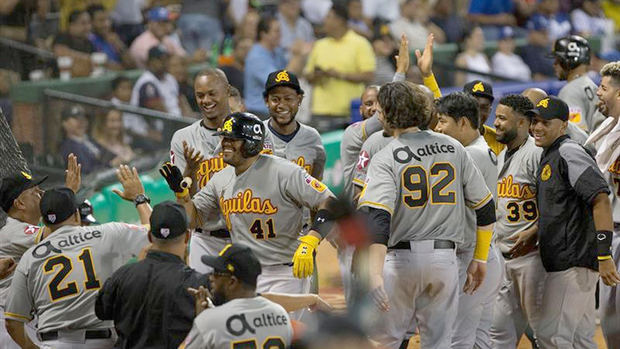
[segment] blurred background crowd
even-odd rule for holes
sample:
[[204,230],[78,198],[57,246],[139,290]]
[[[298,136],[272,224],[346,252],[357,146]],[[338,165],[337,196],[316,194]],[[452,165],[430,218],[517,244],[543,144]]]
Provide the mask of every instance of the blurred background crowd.
[[[555,40],[569,34],[578,34],[591,40],[593,55],[590,67],[593,79],[605,62],[619,60],[620,0],[3,0],[0,5],[0,105],[29,163],[51,172],[62,171],[67,154],[73,152],[79,156],[85,175],[150,156],[158,149],[168,149],[170,137],[174,131],[200,117],[200,111],[194,97],[193,76],[204,67],[217,66],[225,72],[232,87],[231,102],[234,110],[247,110],[265,118],[267,113],[262,93],[269,72],[285,68],[301,77],[305,97],[297,118],[324,132],[341,128],[360,118],[360,96],[368,84],[380,85],[392,80],[399,38],[404,32],[412,50],[423,49],[428,34],[433,32],[435,39],[434,73],[442,89],[476,79],[492,82],[494,86],[555,79],[552,62],[548,55]],[[423,81],[418,68],[413,63],[406,79],[419,83]]]

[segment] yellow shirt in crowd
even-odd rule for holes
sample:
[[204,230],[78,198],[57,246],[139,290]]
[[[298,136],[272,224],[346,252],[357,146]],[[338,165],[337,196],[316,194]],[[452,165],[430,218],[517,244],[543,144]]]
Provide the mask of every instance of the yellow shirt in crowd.
[[[329,37],[316,41],[305,68],[305,73],[313,73],[316,68],[324,70],[333,69],[340,72],[349,73],[354,72],[358,73],[374,71],[376,65],[374,52],[368,40],[349,29],[346,34],[339,40]],[[312,108],[312,114],[343,116],[350,116],[350,105],[352,100],[360,97],[364,90],[364,83],[356,83],[334,78],[325,78],[322,83],[313,85]]]

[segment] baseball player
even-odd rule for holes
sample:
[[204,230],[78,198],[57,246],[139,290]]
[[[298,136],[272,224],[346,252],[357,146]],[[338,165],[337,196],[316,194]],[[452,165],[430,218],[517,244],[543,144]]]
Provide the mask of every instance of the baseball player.
[[201,260],[215,271],[210,277],[213,302],[215,306],[202,311],[195,319],[192,328],[185,341],[181,344],[180,349],[210,349],[229,348],[233,349],[248,348],[287,348],[291,343],[293,335],[293,330],[289,316],[283,307],[256,294],[258,280],[261,273],[261,264],[252,249],[242,244],[234,243],[225,247],[217,256],[203,256]]
[[[307,293],[310,285],[307,277],[312,274],[313,262],[312,254],[320,241],[329,231],[331,223],[326,209],[329,199],[334,196],[325,185],[310,175],[302,168],[287,160],[269,155],[259,154],[263,148],[264,124],[251,113],[233,113],[226,120],[217,135],[222,136],[223,160],[229,165],[212,177],[205,187],[190,199],[189,190],[181,185],[183,180],[180,170],[168,163],[160,171],[176,194],[179,202],[185,206],[190,224],[190,228],[200,226],[203,221],[214,214],[222,213],[233,242],[246,244],[254,251],[263,268],[263,272],[258,280],[257,291],[262,292]],[[303,224],[302,207],[318,211],[313,224],[307,235],[299,237]]]
[[377,100],[376,101],[378,91],[380,87],[376,85],[368,85],[365,89],[361,96],[361,102],[359,107],[359,111],[363,121],[373,116],[376,112],[376,108]]
[[[584,145],[589,135],[574,123],[567,123],[566,134],[572,139],[578,143]],[[541,100],[548,97],[547,93],[543,90],[539,88],[529,88],[525,90],[520,94],[526,97],[535,105]]]
[[92,205],[89,200],[84,200],[78,207],[80,213],[81,221],[82,226],[90,226],[88,225],[98,224],[98,223],[93,215],[93,209]]
[[[40,203],[40,213],[44,223],[51,233],[45,240],[29,248],[24,254],[15,271],[6,303],[5,314],[9,335],[22,347],[30,347],[34,344],[24,334],[24,323],[38,317],[38,338],[44,347],[59,348],[112,348],[115,342],[112,323],[99,320],[95,315],[94,308],[97,291],[114,270],[126,263],[128,259],[137,254],[147,243],[146,228],[120,223],[110,223],[98,226],[82,227],[74,192],[66,186],[45,191]],[[134,201],[143,224],[147,224],[151,210],[135,168],[131,171],[127,166],[121,166],[118,176],[125,191],[118,193],[125,199]]]
[[[461,92],[457,92],[441,98],[437,106],[439,120],[435,130],[459,141],[473,160],[475,165],[480,171],[488,188],[496,198],[497,168],[497,158],[495,154],[489,147],[479,131],[478,101],[470,95]],[[502,268],[494,246],[492,243],[487,262],[487,273],[484,281],[479,290],[472,296],[459,291],[458,311],[453,333],[451,348],[491,348],[491,344],[489,331],[492,323],[493,308],[502,278]],[[457,247],[457,257],[459,264],[459,284],[462,288],[466,282],[467,274],[466,268],[473,255],[475,246],[476,219],[475,210],[467,208],[465,224],[465,242]]]
[[542,149],[536,146],[533,139],[529,134],[530,120],[526,113],[534,107],[527,97],[517,95],[507,95],[501,99],[496,110],[496,118],[494,124],[497,134],[497,140],[507,146],[498,157],[497,204],[497,222],[495,226],[496,241],[504,267],[504,276],[493,314],[493,323],[491,329],[491,337],[494,348],[511,348],[516,347],[528,324],[536,331],[536,321],[539,315],[541,289],[546,274],[534,244],[528,244],[529,240],[520,238],[537,232],[538,209],[536,199],[536,180]]
[[497,156],[505,147],[501,142],[497,142],[495,129],[485,124],[491,112],[494,98],[492,85],[486,81],[474,80],[465,84],[462,91],[468,93],[475,97],[478,102],[479,107],[480,123],[481,124],[480,131],[488,145],[495,153]]
[[[596,146],[597,150],[596,162],[599,169],[603,174],[611,189],[610,199],[613,211],[614,232],[612,242],[612,254],[616,266],[620,265],[620,125],[619,121],[620,115],[620,62],[613,62],[604,66],[601,71],[602,80],[597,90],[597,94],[599,101],[599,109],[607,118],[590,136],[586,142],[586,146],[591,145]],[[600,290],[600,304],[601,326],[608,348],[620,347],[620,295],[616,287],[610,287],[599,282]]]
[[570,116],[569,121],[575,124],[589,134],[600,125],[605,118],[597,109],[598,98],[596,95],[597,86],[589,77],[587,73],[590,60],[590,47],[588,41],[580,36],[572,35],[570,36],[561,38],[555,41],[552,54],[555,60],[553,66],[556,77],[560,80],[566,80],[567,84],[559,91],[558,97],[563,100],[568,104],[570,111]]
[[402,82],[385,84],[378,93],[379,113],[384,113],[385,127],[393,131],[395,139],[374,156],[369,169],[366,183],[359,200],[359,207],[368,211],[372,243],[369,250],[369,273],[371,293],[382,312],[380,320],[373,328],[372,338],[387,348],[398,348],[414,317],[420,330],[421,346],[425,348],[447,348],[450,344],[452,327],[455,319],[458,299],[458,270],[455,252],[456,245],[463,243],[464,233],[460,224],[465,218],[465,204],[475,208],[479,227],[475,255],[468,269],[468,280],[464,289],[469,293],[476,291],[484,279],[487,257],[492,236],[492,224],[495,220],[493,196],[484,183],[482,176],[461,144],[449,137],[426,130],[421,130],[416,126],[428,121],[432,105],[421,88]]
[[[7,214],[6,224],[0,230],[0,257],[9,258],[14,261],[16,267],[23,254],[32,246],[40,242],[45,235],[50,232],[38,226],[41,217],[39,208],[39,204],[43,191],[38,186],[48,177],[34,178],[25,171],[3,179],[0,188],[0,199],[2,208]],[[0,281],[0,347],[9,349],[18,348],[17,344],[9,336],[4,325],[4,310],[13,275],[9,275]],[[68,165],[66,173],[66,186],[77,192],[80,186],[80,173],[81,167],[77,162],[77,158],[71,153],[67,160]],[[31,339],[36,342],[36,332],[31,322],[26,328]]]
[[[214,135],[218,128],[222,126],[223,120],[230,112],[228,79],[220,69],[208,69],[199,73],[194,80],[194,87],[196,100],[203,118],[186,127],[175,132],[172,138],[170,151],[171,163],[179,168],[184,175],[192,178],[196,191],[204,187],[213,175],[223,169],[226,165],[223,160],[219,137]],[[217,214],[203,221],[201,226],[196,227],[190,242],[189,265],[199,272],[206,273],[210,271],[199,259],[203,254],[216,255],[226,244],[230,243],[230,234],[222,217]],[[270,137],[266,143],[266,148],[271,148],[273,144]],[[190,159],[189,166],[187,160]]]

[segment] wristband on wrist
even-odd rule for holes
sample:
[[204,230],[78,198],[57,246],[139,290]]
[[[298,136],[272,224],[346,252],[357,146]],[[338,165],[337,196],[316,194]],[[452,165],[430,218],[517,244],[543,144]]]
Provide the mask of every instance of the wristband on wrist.
[[331,230],[333,225],[333,221],[331,220],[331,216],[328,210],[322,209],[317,212],[311,229],[319,233],[321,236],[323,238],[329,234]]
[[477,236],[473,259],[477,261],[486,263],[488,256],[491,242],[493,233],[492,231],[489,231],[478,229],[476,233]]
[[611,258],[611,249],[613,233],[611,231],[603,230],[596,231],[597,249],[598,260],[605,260]]
[[439,88],[438,84],[433,73],[431,73],[431,75],[423,78],[423,84],[427,87],[432,91],[435,98],[440,98],[441,96],[441,92]]

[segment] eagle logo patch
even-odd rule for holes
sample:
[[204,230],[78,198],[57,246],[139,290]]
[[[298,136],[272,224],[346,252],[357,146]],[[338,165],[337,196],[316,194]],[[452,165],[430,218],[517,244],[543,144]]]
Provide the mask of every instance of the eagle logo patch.
[[543,181],[547,181],[551,176],[552,172],[551,170],[551,166],[548,164],[546,164],[543,168],[541,174],[541,178]]
[[479,82],[473,86],[472,91],[473,92],[484,92],[485,90],[483,85],[482,82]]
[[290,82],[290,78],[288,72],[285,70],[280,72],[276,75],[275,82],[279,82],[283,81]]

